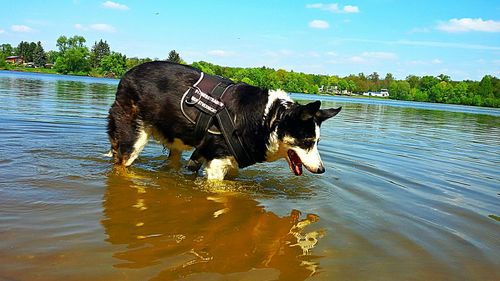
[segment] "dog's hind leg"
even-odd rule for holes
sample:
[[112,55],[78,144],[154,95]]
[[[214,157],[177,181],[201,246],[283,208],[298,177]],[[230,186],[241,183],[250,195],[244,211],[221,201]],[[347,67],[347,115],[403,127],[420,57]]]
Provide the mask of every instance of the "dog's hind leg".
[[169,161],[168,165],[173,168],[180,168],[181,166],[181,161],[182,151],[180,150],[170,148],[169,151],[168,159]]

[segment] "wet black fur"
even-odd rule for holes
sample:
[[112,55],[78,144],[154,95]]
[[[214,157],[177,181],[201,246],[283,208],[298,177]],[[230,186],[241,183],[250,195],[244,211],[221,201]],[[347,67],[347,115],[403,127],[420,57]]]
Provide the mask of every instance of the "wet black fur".
[[[150,125],[169,142],[173,142],[175,138],[181,139],[185,144],[197,148],[197,152],[207,161],[218,158],[230,156],[231,154],[222,136],[207,133],[202,139],[196,139],[194,133],[194,124],[185,118],[180,109],[180,101],[185,91],[197,81],[200,75],[200,71],[189,66],[157,61],[143,64],[132,69],[125,74],[119,83],[115,100],[109,112],[108,131],[116,164],[125,162],[132,151],[135,142],[138,136],[137,132],[140,120],[146,125]],[[225,95],[223,100],[231,115],[237,115],[235,126],[240,133],[243,144],[257,162],[264,162],[270,135],[273,130],[278,126],[278,134],[281,138],[286,134],[299,139],[310,138],[314,136],[315,122],[322,122],[316,118],[304,118],[305,111],[316,110],[308,115],[318,111],[320,103],[308,107],[295,104],[289,104],[289,109],[279,102],[273,104],[265,122],[263,122],[264,112],[268,99],[268,90],[256,87],[243,83],[239,83],[234,86],[234,91],[229,95]],[[196,109],[185,107],[186,111],[196,111]],[[271,117],[276,117],[274,122],[270,122]]]

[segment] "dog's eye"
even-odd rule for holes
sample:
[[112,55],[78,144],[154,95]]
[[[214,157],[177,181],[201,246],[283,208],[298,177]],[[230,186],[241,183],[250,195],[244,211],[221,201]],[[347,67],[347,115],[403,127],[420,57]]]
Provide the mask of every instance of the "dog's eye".
[[302,142],[300,146],[299,144],[299,146],[305,149],[308,149],[313,147],[315,143],[315,141],[311,140],[306,140]]

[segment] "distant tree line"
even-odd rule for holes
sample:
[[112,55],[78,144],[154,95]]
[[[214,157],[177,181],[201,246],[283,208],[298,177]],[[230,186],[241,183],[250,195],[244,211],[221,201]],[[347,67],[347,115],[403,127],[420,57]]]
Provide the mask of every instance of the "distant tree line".
[[334,86],[341,91],[345,90],[351,92],[363,93],[369,91],[379,91],[383,89],[388,89],[391,99],[414,101],[444,103],[494,107],[500,107],[500,79],[489,75],[484,76],[480,81],[451,81],[449,76],[441,74],[436,77],[432,76],[421,76],[409,75],[403,80],[396,80],[390,72],[382,80],[377,72],[367,75],[361,73],[357,75],[351,75],[344,77],[298,73],[293,71],[277,70],[265,67],[259,68],[248,68],[224,67],[201,61],[194,62],[192,66],[210,74],[220,75],[231,79],[236,82],[243,82],[264,88],[277,89],[282,89],[288,92],[308,93],[319,94],[319,86]]
[[[472,105],[494,107],[500,107],[500,81],[497,77],[486,75],[479,81],[451,81],[449,76],[443,74],[436,76],[421,76],[409,75],[403,80],[396,80],[390,72],[382,79],[377,72],[367,75],[361,73],[344,77],[312,74],[308,74],[280,69],[277,70],[265,67],[255,68],[227,67],[217,65],[203,61],[191,63],[192,66],[209,74],[220,75],[231,79],[235,82],[243,82],[264,88],[275,89],[282,89],[289,92],[320,94],[320,87],[334,87],[340,91],[359,93],[388,89],[391,99]],[[12,55],[22,56],[26,62],[31,62],[38,67],[43,67],[48,64],[54,67],[57,72],[65,74],[86,75],[98,77],[120,77],[129,69],[137,65],[154,60],[150,58],[129,58],[118,52],[112,51],[108,43],[102,39],[94,43],[90,49],[85,45],[86,41],[84,37],[76,35],[72,37],[60,36],[56,43],[58,50],[45,52],[41,42],[20,42],[17,47],[13,47],[9,44],[0,44],[0,67],[6,68],[5,58]],[[165,60],[174,62],[186,64],[175,50],[171,50]]]

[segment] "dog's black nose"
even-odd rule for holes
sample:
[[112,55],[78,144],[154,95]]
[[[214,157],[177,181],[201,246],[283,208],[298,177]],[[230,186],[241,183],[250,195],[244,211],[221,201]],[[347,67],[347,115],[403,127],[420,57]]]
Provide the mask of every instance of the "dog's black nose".
[[324,166],[320,166],[317,170],[316,174],[317,172],[317,174],[321,174],[325,172],[325,170]]

